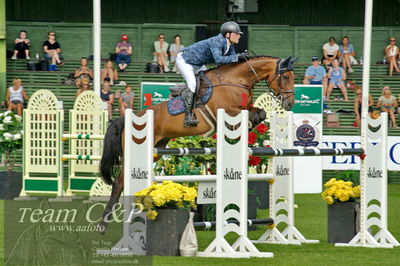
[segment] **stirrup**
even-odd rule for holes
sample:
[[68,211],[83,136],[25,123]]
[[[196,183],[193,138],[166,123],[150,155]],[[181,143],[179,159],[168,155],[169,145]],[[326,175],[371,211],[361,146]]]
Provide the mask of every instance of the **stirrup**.
[[197,124],[200,122],[197,120],[193,119],[193,113],[191,113],[187,115],[185,113],[184,123],[184,127],[186,128],[193,127],[197,127]]

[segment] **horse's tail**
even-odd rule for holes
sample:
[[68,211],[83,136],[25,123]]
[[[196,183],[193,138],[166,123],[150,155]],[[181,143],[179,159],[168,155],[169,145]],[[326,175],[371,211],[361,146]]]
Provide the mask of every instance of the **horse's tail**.
[[112,122],[108,128],[104,140],[103,154],[100,163],[100,173],[102,178],[104,182],[110,185],[112,184],[114,178],[118,176],[120,169],[120,159],[122,156],[122,133],[124,129],[124,118],[120,117]]

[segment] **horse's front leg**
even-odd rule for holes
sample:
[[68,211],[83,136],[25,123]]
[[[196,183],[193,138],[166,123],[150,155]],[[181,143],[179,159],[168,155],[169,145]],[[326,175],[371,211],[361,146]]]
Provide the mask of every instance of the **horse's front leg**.
[[[103,214],[101,222],[99,224],[99,233],[104,234],[106,230],[108,224],[108,220],[111,218],[109,216],[111,215],[113,208],[119,201],[120,196],[124,186],[124,172],[122,168],[119,175],[119,177],[114,179],[114,181],[112,185],[112,193],[109,201]],[[108,219],[105,218],[107,217]]]
[[249,108],[249,121],[251,122],[250,129],[250,130],[262,122],[266,119],[266,113],[263,109],[257,108],[252,106],[252,107]]

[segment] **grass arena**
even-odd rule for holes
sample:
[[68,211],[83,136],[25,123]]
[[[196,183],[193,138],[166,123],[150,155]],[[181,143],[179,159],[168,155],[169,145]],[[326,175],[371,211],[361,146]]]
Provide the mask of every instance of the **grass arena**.
[[[99,0],[52,4],[36,14],[37,7],[46,7],[45,1],[40,0],[35,4],[0,0],[0,93],[4,99],[0,116],[0,239],[0,254],[2,265],[308,265],[397,265],[400,258],[400,209],[400,132],[398,128],[400,93],[400,57],[395,38],[400,34],[395,19],[400,4],[392,0],[392,10],[383,11],[384,3],[370,0],[352,4],[352,12],[344,12],[340,19],[325,13],[339,4],[332,1],[307,6],[285,1],[196,1],[192,3],[177,0],[167,4],[160,0],[143,3],[113,3]],[[79,6],[82,14],[73,12]],[[376,16],[381,11],[386,18]]]

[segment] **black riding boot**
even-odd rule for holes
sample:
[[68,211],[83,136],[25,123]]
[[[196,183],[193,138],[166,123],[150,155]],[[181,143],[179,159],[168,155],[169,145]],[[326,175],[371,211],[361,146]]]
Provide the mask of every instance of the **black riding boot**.
[[184,127],[196,127],[199,122],[199,121],[193,119],[193,114],[192,112],[194,97],[195,94],[188,89],[186,89],[186,90],[182,92],[182,98],[184,102],[185,110]]

